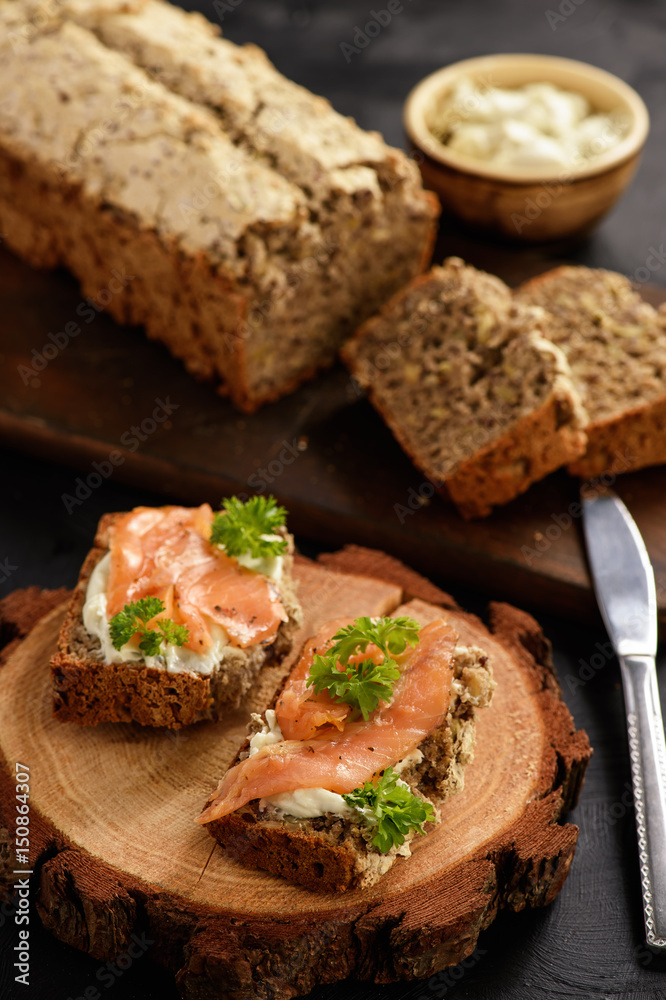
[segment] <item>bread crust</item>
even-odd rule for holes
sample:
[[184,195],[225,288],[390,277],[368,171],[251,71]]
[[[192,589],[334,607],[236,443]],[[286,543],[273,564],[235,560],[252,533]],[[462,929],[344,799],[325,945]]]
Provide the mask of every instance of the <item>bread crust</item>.
[[666,394],[659,399],[634,408],[612,419],[591,423],[586,429],[588,437],[587,449],[581,457],[568,466],[569,473],[585,479],[598,477],[607,474],[615,475],[648,466],[660,464],[666,462]]
[[428,207],[431,218],[431,222],[426,234],[418,270],[421,273],[425,272],[431,263],[438,232],[438,225],[441,212],[441,204],[436,194],[430,190],[424,189],[422,193],[424,202]]
[[324,835],[309,833],[280,823],[261,821],[255,807],[238,811],[208,824],[208,830],[229,856],[248,867],[259,868],[287,878],[296,883],[325,892],[338,892],[347,890],[357,882],[359,876],[355,846],[351,841],[338,844]]
[[[162,341],[195,377],[204,380],[218,379],[223,371],[223,393],[235,382],[234,354],[235,334],[243,322],[248,304],[227,274],[210,267],[202,255],[189,257],[180,254],[174,240],[138,228],[134,220],[114,209],[102,207],[80,187],[58,177],[55,171],[33,161],[22,161],[3,149],[0,142],[0,217],[7,229],[7,245],[35,267],[67,266],[79,279],[83,295],[95,301],[113,279],[114,272],[121,275],[104,307],[118,323],[142,324],[149,338]],[[31,214],[34,204],[39,203],[39,216]],[[178,293],[180,288],[189,288],[189,295]],[[13,224],[6,223],[11,212]]]
[[522,417],[511,430],[467,462],[462,463],[451,478],[439,490],[452,499],[465,519],[471,519],[486,516],[491,513],[493,506],[510,501],[548,474],[582,453],[588,439],[581,428],[559,427],[559,414],[563,401],[554,393],[539,409]]
[[[109,529],[119,514],[106,514],[100,520],[92,549],[85,560],[60,633],[57,653],[51,658],[51,673],[53,685],[53,713],[58,720],[86,725],[97,725],[104,722],[137,722],[142,725],[176,729],[204,720],[217,720],[222,713],[238,706],[264,666],[281,660],[289,650],[302,617],[292,585],[284,586],[282,596],[290,621],[281,623],[275,643],[268,647],[260,646],[230,651],[230,658],[217,665],[209,675],[180,671],[168,672],[136,661],[108,664],[101,658],[99,642],[86,632],[82,617],[88,583],[93,570],[108,551]],[[288,555],[286,568],[288,577],[292,557]]]

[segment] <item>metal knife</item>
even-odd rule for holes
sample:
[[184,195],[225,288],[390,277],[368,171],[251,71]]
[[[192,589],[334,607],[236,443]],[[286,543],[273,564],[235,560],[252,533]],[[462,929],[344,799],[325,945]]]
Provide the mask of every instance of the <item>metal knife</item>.
[[655,952],[666,953],[666,747],[655,665],[657,642],[657,605],[654,573],[642,538],[626,507],[611,489],[594,496],[582,488],[583,522],[588,555],[596,596],[608,633],[620,662],[626,709],[647,945]]

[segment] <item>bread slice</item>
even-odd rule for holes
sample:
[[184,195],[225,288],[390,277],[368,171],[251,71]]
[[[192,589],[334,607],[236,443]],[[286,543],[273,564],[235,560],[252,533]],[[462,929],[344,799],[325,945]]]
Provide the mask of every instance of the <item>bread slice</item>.
[[465,265],[459,258],[450,258],[440,267],[435,267],[402,290],[345,345],[341,355],[407,453],[437,489],[452,498],[465,518],[487,515],[494,505],[505,503],[552,470],[575,459],[585,450],[585,417],[563,353],[541,335],[543,313],[515,302],[509,288],[498,278]]
[[0,115],[0,226],[10,247],[36,266],[67,265],[81,281],[84,294],[105,307],[119,322],[143,324],[149,336],[161,340],[197,377],[214,381],[246,412],[285,394],[334,358],[342,341],[391,294],[428,265],[438,208],[433,194],[424,192],[415,163],[334,111],[328,103],[282,77],[255,46],[236,47],[203,18],[158,0],[64,0],[45,11],[39,0],[14,0],[0,5],[0,92],[11,95]]
[[[367,887],[377,882],[393,865],[398,857],[408,857],[415,833],[408,834],[403,845],[381,854],[371,843],[372,835],[367,826],[356,819],[330,813],[311,819],[298,819],[261,800],[254,800],[237,810],[207,824],[207,829],[229,855],[250,867],[264,869],[315,890],[334,892]],[[432,803],[436,810],[453,794],[464,787],[464,768],[473,758],[476,709],[489,704],[495,684],[487,655],[477,647],[457,646],[453,664],[454,677],[446,719],[439,728],[427,736],[418,747],[420,754],[410,755],[401,771],[401,779],[408,784],[412,792]],[[424,624],[446,616],[442,609],[414,598],[391,613],[395,616],[408,615]],[[248,756],[250,738],[267,726],[266,714],[253,716],[248,736],[230,767]],[[279,690],[272,703],[273,709],[279,696]]]
[[50,662],[53,687],[53,713],[58,720],[88,725],[96,725],[103,722],[136,722],[148,726],[163,726],[174,729],[207,719],[216,720],[221,714],[238,706],[246,692],[251,688],[264,665],[281,660],[291,649],[294,634],[302,622],[302,614],[291,576],[293,557],[293,540],[289,535],[290,549],[286,554],[279,594],[289,621],[281,623],[274,644],[241,648],[225,646],[222,658],[210,674],[168,670],[146,665],[143,660],[112,663],[104,661],[99,639],[86,630],[83,620],[83,611],[89,581],[94,569],[109,551],[109,530],[119,514],[108,514],[101,519],[92,549],[85,560],[60,633],[57,651]]
[[585,478],[618,473],[666,461],[666,306],[656,310],[642,299],[626,277],[610,271],[573,266],[563,266],[536,277],[521,286],[515,295],[519,301],[543,307],[549,313],[544,334],[566,354],[576,385],[588,414],[587,451],[568,466],[571,473]]

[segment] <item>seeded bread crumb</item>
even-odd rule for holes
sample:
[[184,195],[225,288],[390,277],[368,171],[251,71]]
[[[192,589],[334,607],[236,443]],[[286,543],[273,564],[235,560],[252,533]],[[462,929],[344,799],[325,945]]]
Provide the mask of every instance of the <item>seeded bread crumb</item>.
[[439,490],[452,498],[465,517],[485,516],[494,505],[505,503],[552,470],[575,459],[584,451],[586,439],[583,427],[587,421],[563,353],[541,335],[544,312],[515,302],[509,288],[498,278],[472,268],[457,258],[449,258],[442,267],[435,267],[401,291],[343,347],[342,356],[407,453]]
[[590,418],[586,428],[588,438],[587,451],[569,466],[570,473],[587,478],[609,473],[619,473],[666,461],[666,310],[663,306],[657,311],[634,290],[626,277],[606,270],[564,266],[541,275],[520,286],[516,296],[519,301],[543,307],[547,313],[545,333],[567,356],[573,378]]
[[225,647],[223,657],[209,676],[181,671],[168,672],[137,661],[108,664],[102,658],[99,640],[87,632],[83,623],[82,614],[89,579],[98,562],[107,554],[109,545],[108,529],[118,515],[105,515],[100,522],[94,546],[85,561],[59,636],[58,650],[51,660],[51,672],[53,683],[53,713],[58,720],[87,725],[96,725],[103,722],[135,722],[149,726],[163,726],[174,729],[206,719],[217,720],[223,712],[237,707],[266,664],[280,661],[290,650],[295,632],[302,622],[302,613],[290,574],[293,558],[293,541],[290,536],[290,551],[285,556],[281,599],[289,620],[280,624],[276,641],[270,646],[260,645],[243,649],[231,646]]

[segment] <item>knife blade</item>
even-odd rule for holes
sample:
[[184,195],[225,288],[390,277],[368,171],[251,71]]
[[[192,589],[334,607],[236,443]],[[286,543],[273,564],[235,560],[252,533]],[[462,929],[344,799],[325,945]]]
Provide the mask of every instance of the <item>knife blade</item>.
[[657,642],[657,606],[654,574],[645,545],[636,525],[624,504],[611,489],[593,495],[583,487],[581,492],[584,530],[589,563],[599,608],[621,667],[628,732],[647,946],[658,953],[666,952],[666,747],[655,665]]

